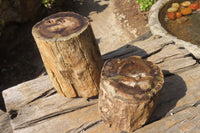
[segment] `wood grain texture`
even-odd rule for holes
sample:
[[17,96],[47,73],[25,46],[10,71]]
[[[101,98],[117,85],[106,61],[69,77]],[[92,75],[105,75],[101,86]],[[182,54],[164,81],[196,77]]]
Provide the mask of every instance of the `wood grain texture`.
[[95,39],[92,29],[87,19],[75,13],[71,12],[62,12],[50,16],[44,19],[35,25],[32,30],[33,35],[40,52],[43,61],[48,74],[56,90],[62,95],[68,97],[82,97],[86,98],[98,95],[99,83],[100,71],[103,63],[98,46]]
[[9,116],[7,112],[2,112],[4,111],[0,110],[0,132],[3,133],[12,133],[12,128],[10,124],[10,120]]
[[[162,69],[165,76],[164,78],[165,82],[161,91],[158,104],[148,123],[143,127],[134,132],[150,132],[155,133],[164,132],[185,132],[183,131],[199,132],[199,122],[200,86],[200,66],[198,61],[186,50],[167,38],[152,37],[144,41],[130,43],[123,47],[111,53],[104,55],[105,58],[118,57],[118,58],[133,55],[142,55],[143,58],[154,62]],[[71,99],[60,96],[53,88],[49,79],[47,76],[45,76],[16,86],[8,89],[3,92],[4,99],[8,113],[12,119],[11,124],[14,133],[33,133],[37,132],[41,133],[45,132],[52,133],[58,132],[63,133],[78,133],[82,132],[91,133],[100,133],[104,132],[109,133],[117,133],[102,121],[98,112],[97,99],[91,99],[87,101],[82,98]]]
[[140,129],[135,131],[134,133],[142,133],[146,132],[151,133],[161,133],[159,132],[166,133],[170,133],[174,132],[179,133],[187,132],[196,133],[200,132],[200,106],[196,106],[198,107],[191,107],[187,108],[184,110],[173,115],[162,119],[144,127]]
[[102,120],[106,123],[110,124],[116,131],[120,131],[120,130],[129,132],[133,130],[137,129],[143,126],[147,121],[154,110],[158,101],[158,98],[164,81],[164,77],[162,72],[156,65],[149,61],[144,60],[137,56],[132,56],[122,59],[116,58],[118,59],[112,59],[105,62],[102,70],[100,83],[99,104],[99,111],[101,115]]

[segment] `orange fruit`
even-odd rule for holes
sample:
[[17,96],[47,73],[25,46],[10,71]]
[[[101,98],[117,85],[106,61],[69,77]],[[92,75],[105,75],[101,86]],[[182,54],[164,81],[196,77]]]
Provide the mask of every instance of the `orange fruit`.
[[176,12],[175,15],[176,13],[176,18],[181,18],[182,16],[181,12]]
[[188,8],[181,9],[181,14],[184,15],[188,15],[192,13],[192,9],[188,7]]
[[174,12],[170,12],[167,14],[168,18],[170,18],[171,20],[175,20],[176,18],[176,16]]

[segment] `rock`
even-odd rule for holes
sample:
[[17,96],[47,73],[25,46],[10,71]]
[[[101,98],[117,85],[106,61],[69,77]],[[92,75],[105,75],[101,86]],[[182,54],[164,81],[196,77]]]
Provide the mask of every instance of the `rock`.
[[155,65],[152,62],[146,61],[137,56],[132,56],[127,58],[121,59],[113,59],[106,61],[102,70],[101,80],[100,84],[99,105],[99,111],[104,122],[109,124],[117,130],[127,131],[129,132],[138,128],[144,125],[154,110],[157,103],[158,97],[164,81],[163,79],[163,75],[160,69]]

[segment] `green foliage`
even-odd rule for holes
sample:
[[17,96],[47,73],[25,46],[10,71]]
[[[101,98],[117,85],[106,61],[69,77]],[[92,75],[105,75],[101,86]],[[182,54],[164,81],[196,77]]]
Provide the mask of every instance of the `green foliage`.
[[148,11],[150,8],[157,0],[136,0],[136,2],[140,4],[140,10],[143,11]]
[[43,0],[42,2],[46,8],[51,8],[52,4],[56,1],[54,0]]

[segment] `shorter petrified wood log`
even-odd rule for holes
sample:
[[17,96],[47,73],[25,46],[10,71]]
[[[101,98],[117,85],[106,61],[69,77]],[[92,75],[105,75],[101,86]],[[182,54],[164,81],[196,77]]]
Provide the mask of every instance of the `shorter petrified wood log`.
[[102,119],[107,123],[117,130],[131,131],[140,127],[145,124],[148,119],[152,113],[156,105],[158,99],[159,93],[163,85],[164,79],[162,72],[158,67],[151,62],[142,59],[136,56],[132,56],[124,59],[113,59],[106,61],[103,67],[102,72],[100,84],[99,105],[99,109]]
[[54,86],[58,92],[62,95],[70,98],[73,97],[82,97],[86,98],[94,96],[98,94],[100,74],[101,68],[103,63],[98,46],[95,39],[92,29],[89,23],[88,19],[78,14],[71,12],[59,12],[61,13],[54,14],[44,19],[36,24],[33,28],[32,33],[39,49],[42,58],[48,74]]

